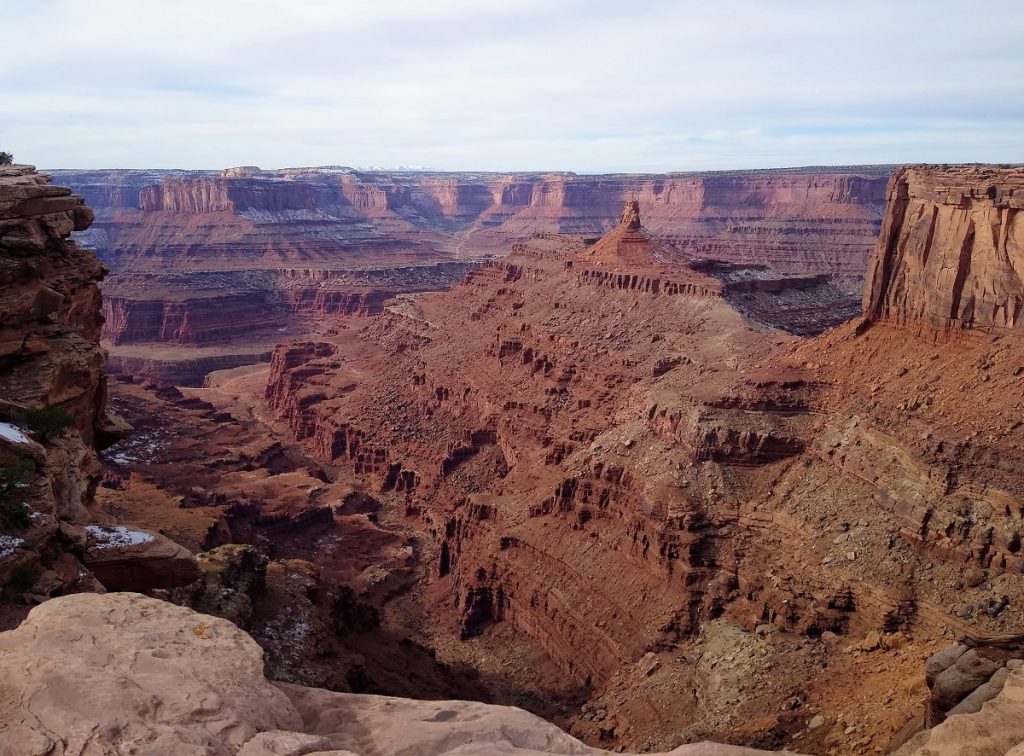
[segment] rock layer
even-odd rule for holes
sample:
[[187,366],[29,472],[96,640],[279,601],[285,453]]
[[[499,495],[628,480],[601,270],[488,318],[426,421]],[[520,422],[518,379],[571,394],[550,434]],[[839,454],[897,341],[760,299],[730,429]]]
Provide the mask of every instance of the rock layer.
[[[129,555],[120,547],[93,537],[91,507],[102,469],[95,450],[128,432],[127,426],[107,412],[107,382],[103,371],[104,355],[99,345],[101,323],[99,282],[106,272],[93,254],[66,240],[73,231],[87,229],[93,214],[70,189],[52,185],[48,176],[37,174],[31,166],[0,166],[0,429],[0,583],[0,627],[15,624],[32,604],[51,596],[83,590],[104,590],[99,574],[111,575],[110,565],[115,561],[134,578],[131,586],[141,589],[194,580],[196,567],[190,554],[163,538],[159,556],[150,547]],[[139,534],[155,546],[159,535]],[[147,572],[147,567],[156,559],[161,567]]]
[[998,330],[1024,327],[1024,223],[1021,219],[1024,208],[1024,170],[968,167],[951,170],[923,167],[902,168],[892,177],[888,189],[888,203],[882,231],[869,267],[864,297],[864,314],[871,321],[884,320],[943,333],[973,329]]
[[[606,232],[625,201],[635,199],[644,204],[647,228],[656,236],[700,257],[743,263],[766,263],[782,274],[829,273],[842,280],[859,282],[882,215],[888,166],[843,169],[807,169],[687,174],[583,176],[572,174],[458,174],[362,172],[341,168],[204,172],[110,171],[65,171],[56,173],[85,196],[100,218],[88,238],[105,258],[129,270],[156,269],[171,262],[175,268],[230,267],[252,267],[254,260],[315,259],[313,240],[333,240],[336,257],[371,260],[373,245],[388,240],[391,255],[428,248],[505,253],[511,244],[537,233],[593,234]],[[310,223],[319,224],[319,230],[284,254],[273,250]],[[251,243],[241,237],[227,241],[240,222],[251,225]],[[189,246],[188,237],[204,246]]]
[[[105,272],[94,256],[66,240],[73,231],[88,228],[93,214],[70,189],[52,185],[47,176],[36,173],[31,166],[0,166],[0,420],[8,430],[0,435],[0,582],[5,588],[0,607],[0,627],[18,621],[32,595],[45,596],[95,587],[95,578],[79,563],[86,540],[81,525],[89,519],[86,510],[102,470],[93,447],[112,426],[105,412],[106,384],[98,341],[101,322],[98,283]],[[26,413],[47,408],[58,420],[49,433],[31,432]]]
[[[832,276],[842,287],[858,287],[881,214],[886,168],[768,171],[704,174],[578,176],[571,174],[462,174],[361,172],[342,168],[264,170],[247,167],[219,172],[71,171],[59,173],[94,205],[98,219],[82,237],[115,272],[106,283],[105,339],[118,346],[117,358],[148,360],[150,376],[162,375],[152,349],[130,347],[134,344],[182,345],[185,349],[163,353],[163,378],[178,373],[189,346],[247,342],[249,353],[259,351],[284,332],[292,340],[343,314],[379,314],[383,301],[395,294],[449,288],[479,258],[506,254],[510,247],[538,233],[600,234],[612,227],[609,220],[630,196],[644,202],[648,232],[692,256],[771,266],[776,276]],[[833,302],[836,291],[820,297]]]

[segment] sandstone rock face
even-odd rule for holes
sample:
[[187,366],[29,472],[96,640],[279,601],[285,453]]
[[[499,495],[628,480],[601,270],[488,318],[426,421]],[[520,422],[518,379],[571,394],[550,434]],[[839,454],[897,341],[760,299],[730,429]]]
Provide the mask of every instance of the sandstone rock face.
[[[739,353],[757,359],[791,338],[772,329],[756,330],[723,298],[724,283],[673,256],[665,259],[627,212],[626,222],[597,244],[543,236],[515,249],[509,258],[476,270],[448,295],[430,295],[379,317],[356,336],[283,347],[274,355],[267,401],[319,457],[347,467],[430,540],[423,553],[437,591],[448,595],[420,611],[438,615],[437,627],[468,641],[485,637],[492,628],[509,625],[539,649],[576,690],[602,691],[650,649],[669,647],[690,637],[704,621],[719,614],[740,579],[753,602],[744,612],[794,628],[840,629],[848,621],[842,581],[814,591],[820,598],[761,589],[763,576],[737,567],[726,514],[736,503],[718,503],[725,486],[721,464],[756,470],[792,457],[804,449],[799,430],[807,418],[795,393],[803,380],[739,374],[727,362]],[[702,716],[686,705],[656,724],[622,716],[618,725],[605,724],[605,740],[633,746],[669,739],[666,722]],[[600,743],[599,727],[588,722],[580,729]],[[781,411],[761,415],[752,409],[769,403]],[[609,583],[607,575],[623,575],[622,585]],[[430,637],[430,645],[447,645],[441,637]],[[737,710],[728,722],[747,716]]]
[[1024,751],[1024,673],[1019,657],[1012,668],[1002,668],[992,676],[992,681],[981,686],[962,703],[973,704],[949,712],[948,718],[930,729],[920,733],[894,752],[900,756],[959,756],[964,753],[981,756],[1017,756]]
[[37,174],[31,166],[7,166],[0,169],[0,250],[3,256],[0,309],[0,354],[4,367],[3,395],[21,398],[22,403],[59,403],[75,416],[80,431],[90,440],[103,411],[101,367],[95,361],[100,355],[97,342],[102,321],[99,313],[100,297],[97,285],[105,272],[92,253],[84,252],[65,240],[74,230],[88,228],[93,213],[67,188],[50,185],[48,177]]
[[84,560],[85,564],[108,590],[136,592],[179,587],[193,582],[200,577],[201,571],[191,553],[178,544],[159,534],[120,525],[108,526],[90,525],[86,527],[89,543]]
[[[0,167],[0,426],[6,430],[0,436],[0,626],[16,625],[31,604],[62,593],[116,589],[148,590],[175,586],[195,580],[200,574],[191,553],[159,534],[97,523],[91,508],[103,470],[95,450],[124,436],[131,428],[107,411],[107,381],[103,372],[104,354],[99,345],[101,323],[99,281],[106,272],[93,254],[66,240],[73,230],[85,230],[94,216],[80,198],[27,166]],[[46,412],[54,425],[45,425]]]
[[[94,579],[79,561],[86,541],[80,525],[89,520],[86,508],[102,472],[93,447],[110,426],[106,416],[106,382],[103,372],[103,354],[98,344],[101,324],[98,283],[105,272],[93,254],[79,249],[66,238],[74,231],[88,228],[93,213],[68,188],[56,186],[29,166],[0,166],[0,422],[10,431],[0,435],[0,469],[4,482],[0,520],[0,581],[6,588],[0,607],[0,626],[12,624],[26,609],[22,596],[44,596],[94,587]],[[54,406],[73,423],[70,429],[28,438],[25,412]]]
[[968,167],[949,170],[913,167],[901,169],[892,177],[888,190],[888,207],[880,237],[868,271],[863,313],[871,321],[883,320],[942,333],[972,329],[998,330],[1024,328],[1024,222],[1021,218],[1024,207],[1024,170]]
[[[111,482],[110,511],[126,511],[133,491],[157,496],[156,481],[179,496],[148,516],[194,535],[200,546],[255,542],[272,551],[265,572],[247,549],[204,557],[205,580],[184,590],[198,603],[247,623],[266,649],[273,674],[299,683],[349,664],[353,648],[374,656],[395,646],[369,644],[370,634],[427,649],[450,668],[474,667],[493,695],[543,712],[594,745],[651,750],[706,738],[811,751],[869,752],[882,745],[932,695],[949,725],[975,717],[997,748],[1017,735],[985,718],[988,709],[1014,699],[1015,671],[978,646],[932,660],[930,695],[919,678],[921,661],[950,631],[1006,633],[1024,622],[1019,498],[1024,494],[1024,437],[1018,393],[1024,350],[1014,328],[962,327],[964,337],[938,346],[896,318],[849,324],[803,341],[775,328],[773,300],[796,306],[823,283],[749,266],[701,261],[653,235],[646,215],[630,205],[604,240],[537,235],[504,258],[474,269],[453,292],[400,298],[371,319],[342,314],[332,328],[275,352],[263,404],[253,395],[217,412],[217,389],[186,391],[140,387],[197,419],[174,438],[140,445],[134,470]],[[477,704],[414,704],[281,686],[292,712],[275,722],[260,708],[256,725],[235,707],[160,701],[126,737],[216,749],[255,753],[340,749],[376,753],[423,747],[426,753],[559,749],[590,752],[552,727]],[[448,228],[457,228],[486,202],[485,193],[436,180],[401,202],[429,203]],[[219,215],[257,198],[221,192],[214,182],[148,212],[187,217]],[[75,458],[72,434],[36,446],[8,422],[2,442],[20,456]],[[381,681],[397,686],[395,670],[367,657],[347,687]],[[60,733],[39,729],[18,702],[11,717],[28,744]],[[309,454],[257,437],[278,423],[290,430]],[[86,713],[56,717],[89,730],[101,712],[73,700]],[[61,500],[83,500],[81,479],[60,475]],[[90,530],[65,521],[61,536],[87,550]],[[359,205],[385,214],[387,192],[360,196]],[[35,689],[24,662],[16,662],[15,689]],[[135,650],[169,646],[165,638],[128,638]],[[80,574],[74,559],[39,581]],[[266,212],[292,212],[289,199],[265,199]],[[26,551],[16,540],[0,540],[0,558]],[[17,652],[37,630],[31,627],[0,653]],[[520,202],[519,184],[502,188],[502,201]],[[33,300],[41,314],[57,301],[46,293]],[[110,463],[125,468],[129,450],[121,448]],[[108,603],[96,614],[121,616]],[[883,703],[877,690],[900,692]],[[75,625],[96,626],[84,612]]]
[[[346,694],[271,683],[263,676],[262,650],[248,635],[227,621],[135,594],[86,594],[55,599],[33,610],[19,628],[0,635],[0,671],[5,693],[0,702],[0,753],[21,756],[130,753],[163,754],[368,754],[598,754],[550,724],[520,710],[459,701],[425,702]],[[685,746],[672,752],[677,756],[739,756],[764,752],[709,744]]]
[[[97,220],[82,237],[115,272],[105,284],[105,337],[114,345],[111,364],[120,370],[144,360],[149,377],[173,378],[195,345],[220,345],[216,355],[230,358],[228,345],[252,355],[269,350],[284,332],[292,340],[315,332],[318,325],[346,314],[379,315],[385,299],[396,294],[449,288],[480,258],[506,254],[511,246],[539,233],[600,234],[612,228],[611,218],[631,196],[644,204],[648,232],[692,256],[771,266],[776,276],[831,276],[846,288],[858,288],[881,215],[886,168],[865,168],[846,172],[782,171],[652,176],[577,176],[569,174],[494,174],[368,173],[339,168],[262,171],[251,167],[220,172],[130,171],[58,172],[96,208]],[[155,345],[183,345],[179,350],[158,349]]]
[[[392,257],[464,246],[472,254],[495,251],[504,254],[510,245],[538,232],[584,234],[606,233],[625,201],[635,199],[645,206],[646,225],[654,235],[698,256],[743,263],[767,263],[782,274],[830,273],[844,280],[859,281],[881,217],[889,168],[866,167],[847,171],[782,170],[696,174],[580,176],[569,174],[455,174],[360,172],[349,169],[298,169],[209,172],[157,171],[57,171],[57,175],[82,194],[99,215],[88,239],[112,263],[125,256],[134,263],[115,267],[128,270],[172,268],[253,267],[254,252],[269,261],[350,258],[373,259],[375,246]],[[187,236],[203,241],[203,251],[188,248]],[[285,238],[291,239],[289,252],[277,251]],[[272,220],[275,225],[260,232],[259,226]]]
[[989,701],[996,697],[1003,688],[1011,672],[1024,666],[1024,637],[1015,634],[967,636],[962,642],[948,646],[930,657],[926,666],[926,681],[930,689],[930,695],[925,715],[925,726],[934,727],[949,717],[976,713]]
[[[283,694],[263,680],[261,649],[231,623],[135,594],[82,595],[51,600],[33,610],[19,628],[0,637],[0,664],[8,693],[4,698],[2,746],[11,754],[126,753],[139,748],[151,753],[234,754],[261,730],[299,730],[302,722]],[[126,695],[125,681],[131,681],[132,695]]]

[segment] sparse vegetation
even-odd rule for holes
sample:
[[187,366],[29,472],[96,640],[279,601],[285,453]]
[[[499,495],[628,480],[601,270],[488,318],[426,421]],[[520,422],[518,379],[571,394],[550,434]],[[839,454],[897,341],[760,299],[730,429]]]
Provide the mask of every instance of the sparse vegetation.
[[45,442],[74,424],[74,419],[64,408],[54,405],[48,405],[44,407],[26,410],[19,414],[18,421],[37,441]]
[[24,500],[22,489],[27,486],[29,480],[36,470],[34,463],[30,460],[22,459],[10,465],[0,467],[0,522],[12,528],[19,529],[28,527],[31,523],[30,511]]
[[9,165],[13,163],[13,154],[5,151],[0,151],[0,165]]
[[33,587],[43,571],[39,564],[33,560],[19,564],[10,570],[7,580],[7,586],[15,594],[27,592]]

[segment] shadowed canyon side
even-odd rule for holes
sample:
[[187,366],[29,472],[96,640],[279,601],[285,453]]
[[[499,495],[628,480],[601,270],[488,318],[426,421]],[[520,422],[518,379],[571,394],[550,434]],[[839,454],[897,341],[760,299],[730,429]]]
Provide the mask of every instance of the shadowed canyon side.
[[30,166],[0,166],[0,589],[0,627],[9,628],[22,619],[31,605],[54,595],[111,588],[135,590],[172,587],[196,580],[199,571],[190,553],[160,535],[140,530],[110,527],[108,519],[94,513],[94,494],[103,470],[95,451],[127,433],[127,425],[107,410],[107,384],[99,341],[101,322],[98,283],[106,272],[93,255],[66,239],[74,231],[88,228],[93,212],[67,188],[53,185]]
[[[1024,622],[1024,593],[1018,580],[1024,438],[1012,399],[1024,358],[1017,333],[996,334],[970,319],[957,342],[938,345],[895,319],[875,323],[868,288],[866,318],[800,342],[729,296],[730,281],[756,281],[739,266],[712,266],[649,237],[629,205],[619,226],[599,241],[541,236],[514,247],[512,255],[471,272],[453,291],[409,299],[365,325],[319,342],[278,348],[271,366],[267,402],[314,454],[350,470],[384,501],[384,511],[419,530],[429,584],[392,602],[387,615],[399,623],[426,616],[418,631],[449,661],[472,659],[492,681],[507,676],[556,698],[587,700],[570,722],[572,731],[590,742],[641,748],[668,747],[680,736],[822,752],[866,753],[896,742],[924,708],[923,660],[953,635],[972,629],[1003,633]],[[1018,171],[986,169],[995,191],[974,198],[974,212],[995,217],[997,203],[1014,200]],[[912,220],[894,200],[885,223],[894,239],[909,236]],[[962,278],[954,275],[908,297],[953,298]],[[962,170],[922,169],[936,197]],[[888,266],[884,233],[872,269]],[[959,246],[955,254],[984,256],[988,247]],[[1009,231],[1002,259],[1019,254]],[[526,671],[512,660],[526,654],[537,661]],[[878,691],[898,689],[906,694],[880,701]],[[950,235],[930,255],[949,255]],[[977,279],[978,292],[996,284]]]
[[[278,339],[296,340],[337,316],[380,314],[385,300],[396,294],[449,288],[479,259],[500,253],[538,233],[602,234],[626,198],[639,197],[646,209],[649,230],[695,257],[766,266],[771,275],[832,277],[846,291],[857,291],[881,214],[888,168],[812,169],[701,174],[578,176],[571,174],[456,174],[362,172],[344,168],[264,170],[242,167],[220,171],[57,171],[57,176],[83,194],[98,213],[95,224],[80,237],[114,270],[104,285],[105,329],[113,369],[189,385],[201,385],[207,371],[262,360]],[[855,298],[845,293],[839,309],[847,313]]]

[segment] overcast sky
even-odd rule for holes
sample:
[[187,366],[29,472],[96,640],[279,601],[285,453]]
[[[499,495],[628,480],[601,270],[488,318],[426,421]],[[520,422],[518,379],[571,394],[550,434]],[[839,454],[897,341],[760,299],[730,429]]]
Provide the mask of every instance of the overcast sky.
[[386,166],[411,165],[454,170],[648,171],[902,162],[1024,162],[1024,0],[980,4],[963,0],[412,0],[0,0],[0,148],[41,167],[150,167],[215,168],[252,163],[265,168],[312,165]]

